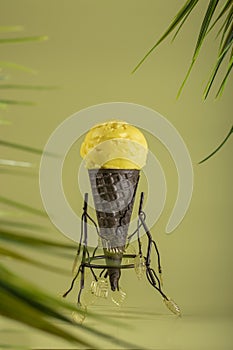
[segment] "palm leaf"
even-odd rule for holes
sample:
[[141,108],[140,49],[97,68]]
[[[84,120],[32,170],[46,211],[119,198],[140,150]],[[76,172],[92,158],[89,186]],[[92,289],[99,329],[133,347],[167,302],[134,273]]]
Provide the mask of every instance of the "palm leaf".
[[198,0],[188,0],[180,10],[175,17],[171,23],[168,28],[165,32],[155,44],[146,54],[142,59],[136,66],[133,70],[132,73],[136,72],[136,71],[142,64],[146,59],[155,49],[159,44],[167,38],[167,37],[177,26],[185,17],[187,13],[190,13],[190,8],[192,8],[193,9],[196,4],[197,4]]
[[[219,0],[210,0],[203,20],[201,26],[191,62],[185,77],[178,91],[177,98],[179,97],[196,61],[199,55],[202,46],[205,39],[207,35],[223,17],[227,13],[228,13],[219,31],[217,36],[222,32],[222,37],[220,43],[220,52],[225,38],[226,34],[232,22],[233,18],[233,5],[232,0],[226,0],[221,9],[218,15],[212,24],[211,23],[214,14],[217,7],[219,3]],[[180,30],[183,26],[187,19],[199,0],[187,0],[178,12],[168,28],[155,44],[146,54],[138,64],[133,70],[132,73],[134,73],[142,64],[145,60],[161,42],[165,40],[170,33],[176,28],[178,27],[172,40],[173,41],[176,37]],[[227,72],[223,81],[216,96],[217,97],[222,94],[228,77],[231,71],[231,64],[229,64]],[[209,82],[214,77],[211,76],[207,85],[213,85]],[[216,74],[218,69],[221,64],[217,67],[218,61],[216,64]],[[204,95],[206,99],[205,92],[204,94]],[[232,31],[232,28],[229,30]]]
[[203,20],[199,34],[194,52],[191,63],[184,79],[178,92],[177,97],[178,99],[188,78],[199,54],[201,48],[205,38],[212,18],[216,8],[218,4],[219,0],[210,0],[206,13]]
[[[222,47],[218,57],[217,62],[213,70],[206,87],[204,93],[204,99],[206,99],[209,93],[211,87],[213,83],[219,68],[221,65],[226,55],[231,48],[233,44],[233,25],[231,29],[232,30],[230,30],[226,39]],[[224,79],[225,82],[224,83],[225,85],[228,76],[231,70],[231,63],[228,67],[228,70],[226,75]]]
[[193,2],[189,8],[188,11],[183,19],[180,24],[175,34],[172,39],[172,43],[173,42],[180,31],[182,27],[188,18],[190,14],[194,8],[198,1],[198,0],[197,1],[193,1]]
[[31,327],[59,337],[64,339],[70,342],[86,346],[91,346],[91,344],[85,341],[78,337],[76,337],[56,326],[51,322],[44,317],[42,312],[30,306],[24,301],[20,300],[14,293],[10,293],[8,289],[4,289],[0,286],[1,307],[0,310],[0,314],[3,316]]
[[30,101],[26,101],[10,100],[0,99],[0,104],[3,104],[4,108],[5,107],[9,105],[18,105],[33,106],[35,105],[35,102]]
[[3,146],[4,146],[20,150],[26,151],[32,153],[41,155],[43,151],[40,149],[35,148],[33,147],[27,146],[20,144],[9,142],[4,140],[0,140],[0,145]]
[[[31,284],[11,273],[2,266],[0,265],[1,276],[3,277],[0,282],[0,294],[1,300],[0,313],[4,316],[28,325],[32,327],[60,337],[70,342],[86,346],[93,347],[94,345],[78,336],[75,336],[65,331],[60,327],[55,326],[53,320],[61,321],[65,324],[74,325],[73,321],[62,313],[64,310],[77,311],[76,307],[59,299],[53,297]],[[126,342],[109,335],[96,330],[85,325],[75,324],[76,329],[102,338],[118,345],[125,347],[135,347],[135,345]],[[92,318],[98,318],[99,322],[109,322],[115,325],[120,323],[88,312],[88,316]],[[82,314],[82,309],[78,311]]]
[[223,6],[219,14],[208,30],[208,34],[211,31],[219,20],[222,19],[223,15],[227,12],[228,9],[229,11],[230,6],[232,9],[232,0],[227,0]]
[[[61,298],[57,298],[48,293],[22,278],[13,273],[0,264],[1,277],[2,276],[4,281],[0,281],[0,285],[2,283],[6,285],[6,288],[12,289],[15,294],[16,292],[18,296],[21,295],[21,297],[27,299],[27,304],[39,304],[43,307],[47,306],[52,313],[55,310],[73,311],[77,312],[77,307]],[[94,319],[98,319],[104,323],[110,323],[113,325],[125,324],[118,321],[107,319],[106,317],[99,315],[98,316],[94,313],[88,311],[88,316]],[[80,314],[84,314],[87,312],[79,309]],[[77,327],[85,328],[83,325],[77,324]],[[64,320],[64,315],[60,314],[61,320]]]
[[[230,26],[232,22],[233,18],[233,5],[227,17],[226,18],[226,22],[225,20],[224,25],[221,31],[222,31],[222,35],[219,46],[219,51],[221,51],[225,37],[227,33],[228,29]],[[232,28],[231,28],[229,32],[233,31],[232,30]]]
[[24,28],[21,26],[0,26],[0,33],[7,32],[17,32],[22,30]]
[[229,138],[230,136],[233,132],[233,126],[232,126],[229,132],[226,137],[220,145],[209,155],[198,163],[200,164],[206,161],[207,160],[219,151],[223,146]]
[[193,56],[193,59],[196,59],[199,53],[204,40],[210,24],[212,18],[219,1],[220,0],[211,0],[209,1],[209,5],[208,7],[202,23],[201,27],[197,41]]
[[228,79],[228,78],[233,66],[233,57],[232,55],[228,66],[228,67],[227,71],[223,80],[216,95],[216,97],[221,96],[221,94],[222,94]]
[[30,68],[26,66],[17,64],[12,62],[4,61],[0,61],[0,67],[2,68],[6,68],[18,70],[28,72],[34,74],[38,73],[37,72],[31,68]]
[[[87,347],[96,347],[92,343],[77,334],[74,335],[55,325],[53,321],[59,321],[70,326],[74,326],[73,321],[63,313],[66,312],[77,311],[77,308],[72,305],[51,296],[23,279],[8,271],[5,267],[0,264],[0,272],[1,276],[0,285],[0,314],[3,316],[42,331],[52,334],[75,344]],[[64,249],[77,249],[74,245],[61,243],[36,237],[33,235],[25,235],[17,231],[10,231],[3,226],[15,227],[16,222],[10,223],[6,221],[1,223],[0,234],[0,240],[8,245],[0,247],[0,255],[10,257],[16,260],[49,270],[59,272],[54,266],[49,266],[41,261],[37,261],[8,247],[9,244],[18,245],[23,245],[23,247],[37,248],[49,248],[51,253],[54,249],[60,255],[59,248],[62,253]],[[82,334],[85,332],[104,339],[123,347],[136,347],[128,342],[117,339],[109,334],[105,334],[92,328],[75,324],[76,331]],[[47,216],[44,212],[29,206],[1,196],[0,202],[22,211],[41,216]],[[0,39],[0,44],[19,43],[33,41],[42,41],[48,38],[44,36],[36,37],[26,37],[8,38]],[[41,155],[43,150],[1,140],[0,145]],[[54,87],[37,86],[13,84],[1,84],[0,89],[23,89],[38,90],[54,88]],[[7,100],[2,99],[0,102],[0,108],[5,110],[8,105],[30,105],[34,103],[26,101]],[[30,68],[9,62],[0,62],[0,67],[9,68],[33,72]],[[88,313],[89,317],[94,318],[98,318],[98,322],[105,322],[120,325],[116,321]],[[9,164],[9,160],[2,160],[3,165],[18,165],[22,166],[22,162]],[[26,225],[23,223],[17,225],[17,229],[22,228],[29,228],[30,224]],[[3,30],[8,31],[14,30],[8,27]],[[58,269],[65,274],[64,269]],[[79,310],[80,314],[83,311]]]
[[42,249],[49,248],[54,248],[67,249],[75,251],[77,247],[73,244],[63,243],[57,242],[53,240],[44,239],[44,238],[37,237],[34,235],[25,235],[16,231],[10,231],[3,228],[0,228],[0,241],[4,241],[8,243],[19,244],[33,248],[33,247],[37,249],[40,247],[44,248]]
[[36,148],[20,144],[16,143],[9,142],[4,140],[0,140],[0,146],[3,146],[13,148],[15,149],[24,151],[39,155],[46,154],[44,155],[55,157],[59,157],[59,155],[54,153],[47,152],[43,152],[43,150]]
[[30,37],[25,37],[7,38],[0,38],[0,44],[18,43],[27,42],[35,42],[48,40],[48,37],[46,36],[28,36]]
[[32,214],[44,217],[47,217],[47,214],[43,211],[32,207],[27,205],[10,199],[3,196],[0,196],[0,203],[2,203],[9,206],[16,208],[20,210],[28,212]]
[[17,212],[19,211],[7,210],[0,210],[0,218],[3,217],[12,217],[21,216],[21,213]]
[[36,224],[32,224],[27,222],[16,221],[12,221],[4,220],[1,219],[0,224],[1,227],[4,226],[10,227],[14,227],[18,229],[35,230],[43,231],[48,230],[46,227]]
[[46,264],[40,261],[35,260],[17,252],[14,250],[5,247],[1,247],[0,245],[0,256],[5,257],[3,256],[8,257],[17,260],[24,263],[27,263],[33,266],[37,267],[53,272],[66,275],[70,272],[66,270],[59,267]]
[[73,259],[76,252],[77,248],[74,244],[61,243],[55,240],[49,240],[39,237],[35,236],[33,232],[29,235],[26,235],[20,231],[21,227],[20,225],[15,232],[11,227],[10,231],[7,227],[10,227],[11,225],[7,226],[3,224],[4,225],[0,225],[0,242],[6,243],[7,245],[20,246],[38,251],[40,250],[43,253],[47,253],[62,257],[64,258]]

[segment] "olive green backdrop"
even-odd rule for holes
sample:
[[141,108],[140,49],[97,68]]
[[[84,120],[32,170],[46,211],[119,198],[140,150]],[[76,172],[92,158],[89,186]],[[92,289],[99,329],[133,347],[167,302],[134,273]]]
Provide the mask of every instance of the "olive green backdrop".
[[[13,61],[33,68],[39,72],[36,76],[23,72],[11,72],[12,82],[29,84],[56,85],[59,89],[48,91],[1,91],[3,98],[29,100],[37,102],[35,107],[12,106],[4,114],[13,122],[13,126],[1,126],[1,138],[42,149],[53,130],[70,115],[83,108],[96,104],[115,101],[131,102],[144,105],[158,111],[172,123],[182,136],[189,150],[194,166],[194,188],[192,202],[185,218],[173,234],[167,236],[164,231],[176,197],[177,185],[177,176],[174,164],[164,147],[157,142],[153,150],[163,166],[168,184],[168,194],[165,210],[153,230],[161,251],[165,290],[180,305],[183,315],[181,319],[174,318],[163,305],[160,297],[145,280],[139,283],[132,272],[125,272],[122,277],[122,285],[128,296],[126,303],[119,312],[107,302],[97,305],[93,311],[110,313],[123,320],[133,328],[113,326],[102,329],[149,349],[231,349],[233,344],[232,333],[232,255],[232,139],[228,141],[221,151],[205,163],[198,165],[199,161],[210,153],[224,138],[230,129],[232,121],[232,77],[228,83],[224,95],[216,101],[212,92],[206,102],[202,101],[202,92],[216,58],[217,44],[214,32],[210,34],[180,98],[176,101],[176,94],[189,65],[203,14],[209,1],[202,1],[173,44],[168,40],[159,47],[133,76],[129,73],[167,27],[170,21],[182,4],[184,0],[117,0],[33,0],[0,0],[1,25],[24,25],[24,35],[49,35],[49,40],[45,42],[1,46],[1,61]],[[37,208],[42,208],[37,175],[32,175],[1,175],[1,194]],[[57,348],[69,348],[68,344],[1,320],[2,328],[6,329],[5,338],[18,344],[26,343],[32,347]],[[64,291],[70,282],[70,275],[61,276],[9,261],[8,266],[54,294]],[[80,159],[74,146],[69,155],[64,168],[64,188],[71,204],[77,212],[81,209],[81,197],[73,195],[76,184],[76,172]],[[1,158],[31,161],[39,167],[39,157],[5,148]],[[40,220],[24,213],[19,219],[42,223],[51,229],[46,235],[66,239],[46,220]],[[50,261],[70,269],[72,264],[61,258],[54,259]],[[9,335],[10,328],[19,330],[13,337]],[[44,259],[44,255],[32,253],[39,259]],[[69,300],[75,300],[74,293]],[[100,342],[101,347],[108,346]]]

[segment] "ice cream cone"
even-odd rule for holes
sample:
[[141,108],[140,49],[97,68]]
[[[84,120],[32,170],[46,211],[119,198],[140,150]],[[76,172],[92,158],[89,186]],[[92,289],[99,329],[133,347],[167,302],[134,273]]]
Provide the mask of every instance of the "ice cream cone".
[[108,273],[112,291],[119,290],[120,269],[118,267],[121,263],[127,237],[128,229],[131,218],[136,192],[140,174],[140,170],[132,169],[109,169],[102,168],[98,169],[89,169],[89,175],[97,218],[107,266],[108,265],[114,266],[112,268],[108,268]]
[[128,230],[133,208],[139,177],[140,170],[145,165],[147,156],[148,147],[146,139],[140,130],[124,121],[111,120],[92,127],[87,134],[84,141],[81,146],[80,153],[84,159],[89,173],[96,214],[106,262],[108,266],[108,273],[112,291],[119,290],[120,266],[126,243]]

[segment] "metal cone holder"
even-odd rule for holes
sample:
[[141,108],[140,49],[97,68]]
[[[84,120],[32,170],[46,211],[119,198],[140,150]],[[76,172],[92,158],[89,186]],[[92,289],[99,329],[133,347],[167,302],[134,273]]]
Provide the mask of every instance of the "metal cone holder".
[[[135,269],[139,279],[144,272],[150,285],[158,291],[162,297],[165,304],[171,312],[179,316],[181,315],[178,305],[163,292],[162,287],[162,272],[160,260],[160,256],[156,242],[153,239],[149,229],[146,223],[146,214],[142,211],[144,197],[144,193],[142,191],[140,198],[140,202],[138,212],[137,228],[133,233],[128,236],[124,251],[121,252],[121,258],[117,265],[117,270]],[[85,285],[85,269],[89,269],[93,277],[93,280],[90,287],[90,293],[96,297],[107,297],[108,293],[108,277],[110,269],[116,269],[116,265],[114,265],[114,260],[111,264],[111,259],[106,259],[106,252],[104,248],[104,254],[97,255],[98,245],[94,250],[92,254],[89,253],[88,246],[88,220],[95,226],[96,232],[100,239],[104,240],[96,223],[88,213],[88,193],[85,193],[83,211],[81,223],[81,231],[80,240],[75,261],[75,265],[79,262],[79,266],[75,266],[73,267],[77,268],[69,289],[64,293],[63,297],[67,296],[73,288],[78,276],[81,274],[79,291],[77,300],[77,304],[82,314],[86,307],[82,300],[82,295]],[[137,234],[138,250],[137,254],[127,254],[126,250],[129,245],[131,238]],[[140,238],[139,231],[142,227],[147,236],[147,250],[145,256],[142,250],[142,246]],[[157,256],[157,263],[158,275],[151,266],[151,258],[153,251]],[[116,289],[111,288],[113,293],[121,291],[117,282]],[[123,301],[116,298],[114,302],[118,305]],[[124,299],[124,293],[122,290],[120,299]],[[118,254],[114,247],[111,253]],[[121,263],[127,258],[128,264]]]

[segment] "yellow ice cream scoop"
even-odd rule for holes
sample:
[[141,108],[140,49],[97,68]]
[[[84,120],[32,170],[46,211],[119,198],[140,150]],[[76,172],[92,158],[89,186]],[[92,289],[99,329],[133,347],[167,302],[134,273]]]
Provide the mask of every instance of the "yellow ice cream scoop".
[[80,153],[86,162],[86,167],[89,169],[96,168],[119,169],[140,169],[145,165],[148,149],[147,141],[141,131],[135,127],[123,121],[111,120],[104,123],[93,126],[87,134],[81,146]]

